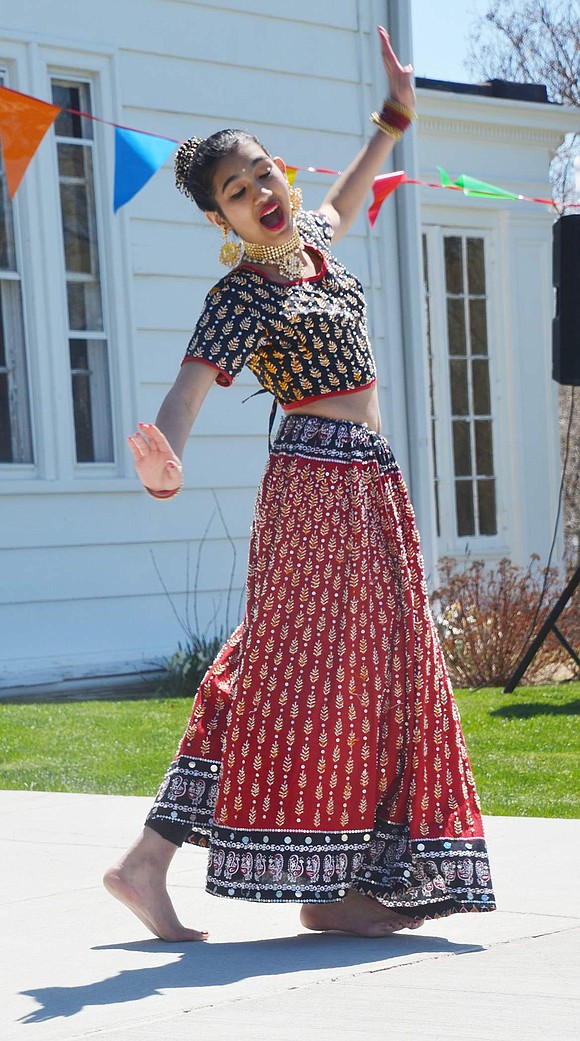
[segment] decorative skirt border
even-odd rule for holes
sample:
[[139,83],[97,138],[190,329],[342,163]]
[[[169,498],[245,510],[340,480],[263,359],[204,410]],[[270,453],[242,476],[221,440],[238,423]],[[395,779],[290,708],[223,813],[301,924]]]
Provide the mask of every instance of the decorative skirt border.
[[371,833],[358,832],[322,833],[318,832],[234,830],[213,825],[210,838],[211,849],[208,867],[207,891],[216,895],[267,902],[330,902],[343,899],[363,862],[365,851],[371,839]]
[[220,762],[184,756],[178,756],[169,767],[145,823],[177,845],[187,842],[199,845],[207,845],[207,841],[201,842],[200,837],[210,835],[218,788]]
[[320,417],[306,414],[285,416],[278,429],[271,451],[272,455],[298,456],[303,459],[350,464],[354,462],[376,462],[382,473],[399,473],[399,468],[390,446],[385,437],[368,429],[367,425],[345,420],[324,419]]
[[411,911],[420,917],[439,917],[460,911],[490,911],[496,908],[485,840],[481,837],[459,839],[450,837],[411,839],[407,826],[379,821],[373,833],[369,859],[353,882],[354,888],[366,895],[373,897],[387,907]]
[[484,837],[457,838],[447,837],[411,839],[408,826],[378,819],[373,831],[328,832],[269,829],[241,829],[219,826],[213,822],[220,762],[180,756],[170,767],[145,823],[176,844],[184,842],[209,848],[207,891],[213,895],[259,902],[279,902],[322,903],[342,900],[350,887],[412,917],[437,918],[463,911],[491,911],[496,909]]

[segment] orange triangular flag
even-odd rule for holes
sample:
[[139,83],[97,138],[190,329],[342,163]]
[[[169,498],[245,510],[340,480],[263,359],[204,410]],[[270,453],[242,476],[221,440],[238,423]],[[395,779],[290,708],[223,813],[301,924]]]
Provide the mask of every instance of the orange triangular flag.
[[288,166],[286,168],[286,174],[289,185],[292,186],[296,177],[299,168]]
[[13,199],[29,163],[40,144],[46,132],[53,123],[60,112],[61,108],[4,87],[0,87],[0,131],[7,182],[10,198]]

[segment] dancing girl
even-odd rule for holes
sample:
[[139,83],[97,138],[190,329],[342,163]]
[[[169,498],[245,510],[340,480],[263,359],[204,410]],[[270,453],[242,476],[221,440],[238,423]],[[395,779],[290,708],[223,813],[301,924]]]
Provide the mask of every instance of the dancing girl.
[[185,734],[136,843],[105,876],[105,886],[165,941],[204,940],[208,933],[181,924],[165,887],[167,870],[179,846],[190,843],[208,847],[207,891],[215,895],[258,902],[298,902],[303,927],[377,937],[460,911],[492,911],[495,905],[478,800],[458,715],[430,611],[416,524],[403,479],[387,441],[381,435],[375,363],[367,332],[365,302],[360,282],[335,258],[330,248],[348,231],[394,145],[415,116],[411,66],[402,67],[382,26],[378,29],[389,92],[381,111],[371,115],[376,131],[327,193],[318,211],[304,212],[279,157],[272,157],[250,132],[229,129],[181,144],[176,157],[176,184],[224,234],[221,256],[232,268],[209,292],[178,375],[153,424],[142,424],[129,440],[138,475],[148,493],[158,499],[171,499],[183,486],[182,456],[191,427],[213,382],[227,388],[245,364],[284,410],[257,495],[250,542],[245,616],[202,680]]

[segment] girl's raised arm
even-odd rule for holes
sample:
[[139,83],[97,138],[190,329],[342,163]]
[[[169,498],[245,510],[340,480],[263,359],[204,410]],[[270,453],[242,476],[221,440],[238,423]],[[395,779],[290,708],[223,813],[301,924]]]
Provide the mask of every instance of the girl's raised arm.
[[[380,128],[369,140],[327,193],[320,209],[329,219],[334,228],[334,242],[344,236],[364,204],[374,179],[382,168],[395,143],[396,138]],[[378,29],[381,48],[381,54],[389,85],[389,98],[412,116],[415,112],[415,95],[412,83],[413,69],[411,65],[402,66],[391,45],[387,31],[380,25]],[[399,117],[394,113],[399,123]]]

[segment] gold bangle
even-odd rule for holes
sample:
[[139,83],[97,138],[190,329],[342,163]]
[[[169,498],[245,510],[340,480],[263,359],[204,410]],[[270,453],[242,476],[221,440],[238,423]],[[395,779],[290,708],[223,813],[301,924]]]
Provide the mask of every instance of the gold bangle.
[[397,142],[401,140],[403,136],[403,131],[400,130],[385,122],[377,112],[373,112],[370,117],[371,121],[384,133],[392,137]]
[[417,119],[418,117],[417,113],[403,105],[402,103],[390,98],[386,98],[384,102],[384,106],[390,106],[410,121]]

